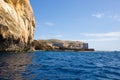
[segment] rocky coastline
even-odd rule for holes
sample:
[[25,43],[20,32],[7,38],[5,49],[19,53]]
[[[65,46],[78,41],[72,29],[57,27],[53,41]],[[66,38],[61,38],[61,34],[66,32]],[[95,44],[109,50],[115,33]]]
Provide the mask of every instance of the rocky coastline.
[[0,0],[0,53],[1,51],[8,52],[15,52],[32,51],[36,50],[55,51],[94,51],[94,49],[89,49],[88,47],[88,43],[86,43],[78,41],[64,41],[55,39],[45,40],[33,40],[34,35],[35,23],[33,11],[31,7],[30,2],[29,0]]
[[95,51],[95,50],[91,48],[91,50],[88,46],[88,43],[86,43],[78,41],[68,41],[53,39],[50,39],[46,40],[34,40],[33,42],[33,46],[35,50],[51,51]]

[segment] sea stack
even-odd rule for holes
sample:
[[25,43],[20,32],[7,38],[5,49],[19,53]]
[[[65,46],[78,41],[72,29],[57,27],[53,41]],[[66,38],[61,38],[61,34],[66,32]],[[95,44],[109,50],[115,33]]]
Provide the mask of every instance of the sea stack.
[[31,46],[32,40],[33,42],[33,37],[35,25],[35,22],[32,9],[30,4],[29,0],[0,0],[0,51],[20,51],[29,50]]

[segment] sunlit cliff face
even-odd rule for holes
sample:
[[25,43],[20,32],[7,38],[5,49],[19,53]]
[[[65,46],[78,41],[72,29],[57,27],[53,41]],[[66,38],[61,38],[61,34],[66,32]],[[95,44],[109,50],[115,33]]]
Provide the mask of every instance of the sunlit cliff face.
[[21,50],[25,48],[29,43],[30,45],[33,39],[33,35],[35,26],[35,23],[32,9],[30,5],[29,0],[0,0],[0,51],[6,51],[17,50],[21,49]]

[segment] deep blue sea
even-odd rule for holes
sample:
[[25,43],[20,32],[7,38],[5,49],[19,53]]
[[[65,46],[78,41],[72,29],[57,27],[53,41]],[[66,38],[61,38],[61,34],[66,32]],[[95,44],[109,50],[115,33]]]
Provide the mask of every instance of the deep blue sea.
[[44,51],[35,51],[37,52],[25,53],[0,53],[0,80],[120,80],[120,52],[106,52],[101,51],[91,52],[62,52]]

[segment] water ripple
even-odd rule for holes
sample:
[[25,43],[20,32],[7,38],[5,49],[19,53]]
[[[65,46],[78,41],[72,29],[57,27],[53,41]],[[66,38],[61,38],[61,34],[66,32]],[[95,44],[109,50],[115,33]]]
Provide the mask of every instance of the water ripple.
[[61,52],[43,51],[35,51],[37,52],[29,53],[23,53],[19,54],[13,53],[10,54],[6,53],[0,53],[0,80],[120,80],[120,52]]

